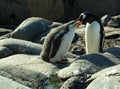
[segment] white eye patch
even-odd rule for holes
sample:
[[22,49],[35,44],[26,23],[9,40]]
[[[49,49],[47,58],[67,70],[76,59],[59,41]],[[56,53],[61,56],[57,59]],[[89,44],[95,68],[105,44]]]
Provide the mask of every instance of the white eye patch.
[[81,19],[85,19],[86,17],[86,15],[84,14],[80,14],[84,17]]

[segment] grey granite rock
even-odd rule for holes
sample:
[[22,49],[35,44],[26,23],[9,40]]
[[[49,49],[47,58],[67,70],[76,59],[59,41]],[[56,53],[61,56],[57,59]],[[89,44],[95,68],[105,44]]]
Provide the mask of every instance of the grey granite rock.
[[0,57],[2,57],[5,56],[3,57],[13,54],[21,54],[19,53],[26,54],[39,55],[42,49],[42,45],[34,43],[27,41],[16,39],[15,39],[9,38],[11,39],[6,39],[0,40],[0,44],[1,48],[0,51],[1,49],[0,54],[1,56]]
[[50,29],[51,28],[47,27],[53,23],[49,21],[48,20],[37,17],[33,17],[29,18],[23,21],[14,31],[11,36],[14,38],[16,38],[26,40],[35,41],[35,38],[36,40],[38,36],[39,36],[44,32],[50,30]]
[[77,60],[82,60],[80,59],[84,60],[82,59],[86,60],[95,65],[99,68],[101,69],[115,65],[120,63],[120,59],[112,54],[108,52],[106,52],[102,54],[99,53],[86,55],[84,56],[82,56],[76,59]]
[[120,89],[120,76],[103,76],[105,77],[100,77],[95,79],[92,83],[90,83],[86,89]]
[[[92,54],[81,56],[75,59],[74,62],[71,63],[70,66],[67,67],[62,69],[58,72],[58,76],[63,79],[65,79],[76,75],[87,74],[92,74],[100,70],[108,67],[113,66],[120,63],[119,53],[119,51],[120,53],[119,48],[114,47],[116,48],[111,48],[112,51],[111,52],[109,48],[108,51],[109,52],[106,52],[102,54],[103,53],[98,53]],[[113,51],[113,55],[112,53]]]
[[[116,47],[109,48],[104,51],[111,53],[112,55],[116,56],[116,58],[120,59],[120,46],[116,46]],[[118,61],[118,63],[119,63],[119,62]]]
[[89,81],[95,79],[99,77],[112,76],[120,76],[120,64],[110,67],[104,69],[92,75],[88,80]]
[[119,20],[112,18],[107,24],[107,26],[114,27],[120,27],[120,23]]
[[61,69],[58,73],[58,77],[63,78],[61,79],[66,79],[73,76],[85,74],[91,74],[96,72],[97,71],[97,67],[93,64],[89,62],[86,60],[77,60],[72,63],[71,64],[71,65],[65,68]]
[[2,28],[0,28],[0,36],[4,35],[11,32],[13,31],[8,29]]
[[117,66],[113,66],[102,70],[92,75],[88,80],[89,81],[93,80],[88,86],[86,89],[119,89],[120,87],[120,65],[115,65]]
[[111,16],[109,15],[104,15],[101,19],[103,25],[106,26],[109,21],[111,20]]
[[[41,59],[39,59],[39,56],[29,55],[22,54],[19,54],[15,55],[1,59],[0,62],[0,75],[2,75],[11,79],[15,79],[13,80],[16,81],[29,87],[33,89],[43,89],[43,87],[47,87],[44,89],[50,89],[50,85],[51,87],[56,86],[57,83],[59,84],[60,82],[59,88],[55,88],[58,89],[59,89],[61,84],[61,83],[60,79],[58,79],[56,74],[59,69],[58,67],[50,63],[45,62]],[[47,85],[44,84],[48,83],[47,84]],[[57,82],[55,82],[56,80]],[[57,77],[54,77],[55,76]]]
[[103,28],[105,28],[105,35],[106,37],[104,38],[109,39],[120,39],[120,28],[108,27],[108,26]]
[[0,89],[32,89],[24,85],[20,84],[16,82],[11,79],[6,78],[2,76],[0,76]]
[[22,21],[29,17],[34,17],[36,16],[48,19],[54,21],[58,19],[62,16],[63,12],[63,9],[64,7],[61,0],[60,1],[52,0],[48,0],[50,1],[46,0],[42,1],[38,0],[16,0],[18,1],[12,0],[1,0],[0,3],[0,25],[1,23],[4,24],[16,24],[14,25],[18,24]]
[[63,81],[59,78],[56,76],[50,76],[50,77],[44,80],[43,81],[43,89],[60,89],[60,88],[63,83]]
[[65,81],[63,85],[62,85],[60,89],[85,89],[86,85],[86,79],[88,78],[80,76],[79,76],[76,76],[72,77]]
[[0,58],[3,58],[14,54],[14,52],[10,49],[4,46],[0,46]]
[[115,15],[117,16],[112,16],[111,20],[109,21],[107,25],[111,27],[114,27],[119,28],[120,26],[120,15]]
[[0,14],[1,12],[0,17],[0,24],[10,24],[8,25],[12,24],[16,24],[15,25],[19,23],[23,20],[27,18],[29,15],[30,17],[30,14],[28,8],[27,0],[16,0],[18,1],[11,0],[13,1],[3,0],[5,1],[0,1]]
[[116,27],[116,28],[120,27],[120,15],[115,16],[105,15],[101,18],[101,20],[104,26]]
[[62,16],[64,9],[63,11],[64,7],[62,1],[63,0],[56,0],[58,1],[54,0],[41,0],[43,1],[39,0],[25,0],[29,3],[27,3],[28,5],[28,9],[30,13],[31,17],[37,16],[40,17],[48,19],[54,21],[58,19]]

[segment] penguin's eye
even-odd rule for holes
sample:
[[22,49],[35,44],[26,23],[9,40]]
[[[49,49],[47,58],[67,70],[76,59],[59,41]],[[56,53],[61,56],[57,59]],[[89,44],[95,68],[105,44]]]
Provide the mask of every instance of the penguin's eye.
[[86,15],[82,13],[79,18],[79,20],[85,20],[86,19]]
[[82,16],[82,19],[85,19],[86,17],[86,15],[84,13]]

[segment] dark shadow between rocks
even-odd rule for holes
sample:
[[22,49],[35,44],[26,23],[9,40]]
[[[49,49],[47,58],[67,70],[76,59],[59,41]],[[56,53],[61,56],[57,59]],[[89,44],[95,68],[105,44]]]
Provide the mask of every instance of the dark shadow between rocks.
[[120,34],[115,34],[105,37],[105,39],[112,39],[110,38],[115,39],[116,39],[120,37]]
[[67,67],[72,63],[70,62],[66,62],[68,63],[51,63],[60,69]]
[[106,49],[105,52],[111,53],[113,55],[117,58],[120,59],[120,47],[111,47],[113,48]]
[[117,64],[115,63],[108,58],[100,54],[88,54],[90,55],[85,55],[78,58],[75,60],[82,60],[80,59],[85,60],[86,60],[101,68],[104,68],[109,67]]
[[65,82],[61,87],[60,89],[85,89],[86,87],[86,79],[88,78],[79,76],[75,76],[73,77],[72,77],[65,81]]

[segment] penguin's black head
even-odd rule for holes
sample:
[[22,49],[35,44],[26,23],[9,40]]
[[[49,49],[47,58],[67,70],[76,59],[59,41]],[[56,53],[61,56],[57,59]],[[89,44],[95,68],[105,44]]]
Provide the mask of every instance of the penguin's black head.
[[83,12],[83,14],[82,12],[77,20],[79,24],[81,24],[92,23],[94,21],[99,21],[99,18],[95,15],[91,13],[87,12]]

